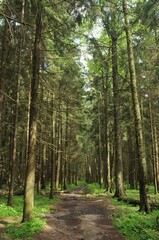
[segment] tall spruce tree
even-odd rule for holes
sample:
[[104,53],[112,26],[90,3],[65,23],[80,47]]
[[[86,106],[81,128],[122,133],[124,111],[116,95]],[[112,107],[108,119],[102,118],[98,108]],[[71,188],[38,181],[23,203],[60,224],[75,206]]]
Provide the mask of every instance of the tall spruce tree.
[[34,205],[34,188],[35,180],[36,158],[36,149],[37,127],[37,121],[38,99],[38,93],[39,81],[40,59],[40,47],[41,43],[42,25],[42,18],[43,4],[42,0],[41,0],[37,2],[36,8],[32,5],[33,11],[34,13],[35,11],[35,37],[33,49],[32,69],[31,90],[31,95],[30,112],[29,133],[29,142],[28,151],[27,168],[25,186],[24,202],[23,217],[22,222],[24,222],[32,218],[33,218],[34,211],[33,213]]
[[149,194],[148,190],[147,173],[147,164],[146,160],[144,144],[143,129],[141,116],[141,112],[137,88],[137,81],[135,65],[134,54],[133,50],[132,39],[130,30],[130,26],[128,18],[128,14],[127,1],[123,0],[123,9],[125,21],[125,28],[127,40],[127,45],[128,55],[129,67],[131,84],[132,98],[133,102],[134,114],[135,123],[136,137],[137,149],[138,153],[139,167],[139,173],[140,193],[140,211],[150,212]]

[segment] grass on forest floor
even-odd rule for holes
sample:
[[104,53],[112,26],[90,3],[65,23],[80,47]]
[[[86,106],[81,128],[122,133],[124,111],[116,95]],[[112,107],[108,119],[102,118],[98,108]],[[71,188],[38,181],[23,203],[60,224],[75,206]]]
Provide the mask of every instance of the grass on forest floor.
[[[127,191],[126,189],[126,195],[129,199],[130,198],[134,199],[139,200],[139,190],[132,189],[128,189]],[[152,186],[149,187],[150,201],[152,203],[159,203],[159,194],[154,194],[154,187]]]
[[[5,235],[4,239],[10,239],[23,240],[23,239],[28,240],[32,239],[32,236],[36,235],[44,227],[45,223],[44,215],[49,212],[52,204],[58,201],[57,197],[54,199],[50,199],[43,196],[36,196],[35,199],[35,205],[34,210],[35,218],[32,220],[28,221],[24,223],[20,223],[22,219],[23,205],[23,196],[15,196],[13,200],[14,202],[14,206],[12,207],[6,205],[7,199],[5,198],[1,198],[0,201],[0,224],[5,225],[2,227],[5,227],[4,231]],[[8,234],[8,238],[7,237]]]
[[[117,206],[118,211],[114,213],[113,217],[113,221],[117,228],[126,236],[128,240],[158,240],[159,238],[159,225],[156,220],[156,219],[159,215],[159,211],[154,209],[150,214],[139,212],[139,206],[134,206],[123,202],[113,198],[112,200],[113,204]],[[139,199],[139,190],[127,190],[126,193],[127,197],[130,198],[135,199]],[[150,196],[151,201],[159,202],[159,195],[154,195],[153,193],[153,189],[154,188],[150,187]]]
[[131,205],[121,202],[120,202],[115,199],[112,200],[113,204],[117,205],[118,209],[116,213],[114,213],[113,218],[113,222],[122,233],[123,234],[130,240],[155,240],[159,239],[159,226],[156,221],[156,218],[159,214],[158,210],[155,210],[150,214],[143,213],[138,211],[140,207],[135,207]]

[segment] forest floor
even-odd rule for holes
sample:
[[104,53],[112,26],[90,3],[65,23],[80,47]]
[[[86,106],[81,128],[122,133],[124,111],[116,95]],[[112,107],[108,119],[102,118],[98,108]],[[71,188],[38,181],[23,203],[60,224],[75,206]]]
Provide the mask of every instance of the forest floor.
[[51,239],[60,240],[105,240],[109,239],[118,240],[123,240],[125,239],[117,230],[113,225],[111,218],[112,215],[115,210],[114,206],[110,202],[109,198],[105,197],[94,197],[88,194],[86,198],[84,193],[81,189],[77,189],[67,193],[61,195],[61,200],[59,204],[54,205],[52,213],[46,215],[47,224],[44,229],[40,234],[33,238],[33,240],[53,240]]

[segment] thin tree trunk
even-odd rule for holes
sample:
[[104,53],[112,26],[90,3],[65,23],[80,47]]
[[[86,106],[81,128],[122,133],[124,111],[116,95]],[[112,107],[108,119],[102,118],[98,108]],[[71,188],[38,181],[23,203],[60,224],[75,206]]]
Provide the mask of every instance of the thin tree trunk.
[[102,174],[102,151],[101,136],[101,122],[100,111],[100,107],[99,98],[98,101],[98,172],[99,180],[98,180],[101,188],[102,186],[103,181]]
[[42,189],[45,189],[46,187],[46,163],[47,155],[46,157],[47,148],[46,150],[46,145],[44,142],[43,147],[43,155],[42,159],[41,172],[41,185]]
[[129,125],[127,128],[128,141],[127,142],[127,152],[129,160],[128,165],[129,182],[130,186],[131,189],[135,189],[136,183],[136,172],[137,170],[136,161],[133,144],[132,135],[131,127]]
[[[14,119],[13,138],[13,142],[11,158],[11,168],[9,188],[9,192],[7,205],[10,206],[14,205],[13,204],[13,194],[14,190],[15,166],[16,162],[17,144],[18,126],[18,116],[19,110],[20,92],[21,74],[21,64],[22,58],[21,60],[22,55],[23,39],[23,30],[21,27],[21,30],[19,38],[20,42],[19,41],[19,45],[18,64],[18,70],[16,88],[16,98],[14,114]],[[22,9],[21,18],[21,22],[24,22],[25,8],[25,0],[23,0],[22,3]]]
[[[103,75],[102,78],[102,84],[103,100],[103,108],[104,112],[103,117],[103,127],[102,142],[103,150],[102,154],[103,166],[103,183],[105,188],[107,188],[108,183],[107,178],[107,161],[108,155],[107,134],[108,117],[108,109],[107,102],[108,98],[107,89],[108,85],[107,87],[108,75],[106,77],[106,82],[105,84],[105,79]],[[109,69],[108,65],[107,68],[108,69]],[[108,73],[108,70],[107,71]]]
[[[107,137],[107,189],[108,193],[111,193],[112,192],[111,185],[111,172],[110,157],[110,141],[109,137]],[[108,133],[106,134],[108,135]]]
[[152,154],[153,164],[153,172],[154,180],[155,194],[159,193],[158,192],[159,185],[158,176],[157,178],[158,174],[158,160],[159,162],[158,155],[158,149],[157,136],[157,132],[154,119],[154,115],[152,110],[152,106],[150,96],[149,99],[149,105],[150,119],[151,135]]
[[28,97],[27,112],[27,116],[26,131],[26,143],[25,158],[25,168],[27,165],[28,156],[29,144],[29,130],[30,116],[30,112],[31,96],[31,73],[28,75],[30,75],[28,79],[29,83],[29,88]]
[[59,99],[59,110],[58,108],[59,112],[59,116],[58,129],[58,140],[57,155],[57,165],[56,180],[56,189],[58,192],[60,177],[61,161],[61,126],[62,128],[61,116],[62,112],[61,111],[61,99]]
[[63,149],[64,145],[63,147],[63,123],[62,125],[63,121],[62,109],[62,105],[61,107],[61,112],[60,119],[61,117],[60,122],[61,122],[60,133],[60,141],[61,139],[60,146],[60,170],[59,183],[61,187],[62,190],[63,175],[63,151],[64,153]]
[[52,142],[51,157],[51,179],[50,194],[50,199],[53,199],[54,195],[54,186],[55,170],[55,124],[54,109],[54,94],[52,97]]
[[68,107],[67,105],[66,112],[66,123],[65,138],[65,152],[64,167],[64,182],[63,187],[64,185],[64,190],[67,189],[67,165],[68,151],[67,153],[68,149],[68,122],[69,112]]
[[42,22],[41,16],[42,12],[42,6],[41,1],[38,1],[38,5],[36,19],[36,26],[35,39],[33,52],[32,71],[31,93],[30,117],[29,132],[29,143],[27,167],[26,178],[25,187],[24,202],[23,217],[22,222],[24,222],[32,218],[33,218],[34,198],[35,173],[36,153],[36,142],[37,126],[37,122],[38,100],[38,95],[39,77],[40,55],[40,44],[41,40]]
[[142,125],[141,114],[138,95],[137,88],[137,82],[135,64],[131,37],[130,28],[128,17],[127,2],[126,0],[123,0],[123,9],[125,21],[125,28],[127,39],[127,43],[128,57],[130,74],[131,84],[132,98],[133,102],[134,114],[135,124],[136,138],[138,154],[139,166],[139,173],[140,193],[140,211],[144,211],[148,213],[150,212],[150,208],[149,197],[147,179],[147,164],[145,154],[144,144],[143,137],[143,132]]
[[120,107],[119,90],[118,71],[118,66],[117,57],[118,59],[117,52],[117,28],[116,9],[116,0],[111,4],[110,11],[111,9],[112,25],[111,35],[112,45],[112,72],[113,82],[114,102],[114,121],[115,139],[114,137],[115,143],[115,180],[116,186],[115,197],[121,197],[124,195],[123,180],[123,169],[122,150],[121,134],[120,113]]
[[157,192],[155,193],[158,193],[159,189],[159,151],[158,142],[157,129],[155,125],[154,127],[154,148],[155,152],[154,150],[155,155],[154,157],[155,163],[155,167],[154,171],[155,169],[156,178],[157,188]]
[[[4,21],[4,26],[2,25],[3,27],[4,28],[2,36],[1,49],[1,53],[0,72],[0,161],[1,165],[0,170],[0,187],[3,183],[4,165],[4,155],[3,150],[4,146],[3,141],[3,133],[4,111],[4,104],[5,100],[4,96],[5,90],[5,84],[6,78],[5,80],[7,61],[9,53],[9,44],[8,39],[10,39],[9,36],[9,28],[7,20],[5,19]],[[7,13],[7,9],[5,9],[6,11]],[[3,21],[2,23],[0,24],[3,24]]]
[[[105,122],[104,120],[105,130],[104,138],[105,144],[105,170],[106,172],[104,173],[105,177],[105,182],[106,180],[105,186],[108,192],[108,194],[111,190],[111,179],[110,170],[111,172],[110,165],[110,154],[109,150],[110,140],[108,134],[108,126],[109,122],[108,117],[108,87],[109,69],[109,65],[107,62],[106,68],[105,85],[103,88],[105,87],[104,92],[104,112]],[[108,58],[110,58],[111,50],[109,47]],[[104,80],[103,81],[104,83]]]
[[[40,195],[41,194],[41,190],[42,186],[40,185],[42,185],[41,181],[42,171],[42,149],[41,148],[37,149],[39,150],[38,155],[39,155],[38,159],[37,172],[37,195]],[[39,145],[42,146],[42,144]]]

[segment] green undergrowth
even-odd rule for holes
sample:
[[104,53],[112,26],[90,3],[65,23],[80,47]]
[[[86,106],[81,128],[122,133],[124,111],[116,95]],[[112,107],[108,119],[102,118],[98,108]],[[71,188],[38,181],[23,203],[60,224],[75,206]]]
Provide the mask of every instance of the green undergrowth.
[[28,221],[24,223],[18,224],[20,223],[14,224],[10,224],[7,229],[7,233],[13,238],[11,239],[22,240],[31,240],[33,236],[39,233],[45,225],[45,220],[40,218],[35,218],[32,220]]
[[59,201],[57,198],[53,199],[50,199],[46,197],[42,196],[36,196],[35,199],[35,203],[34,212],[35,218],[32,220],[28,221],[24,223],[20,223],[22,218],[23,206],[23,196],[15,196],[13,200],[15,202],[14,203],[13,207],[8,206],[6,205],[7,199],[5,198],[1,198],[0,201],[0,222],[5,222],[6,230],[7,235],[9,236],[8,239],[11,239],[24,240],[22,239],[29,240],[33,238],[31,237],[41,231],[45,224],[45,219],[44,217],[46,213],[50,212],[51,206],[53,204]]
[[78,188],[78,186],[74,184],[71,184],[67,185],[67,190],[73,190],[77,188]]
[[78,180],[77,185],[73,184],[69,184],[67,187],[68,190],[71,190],[81,188],[86,188],[88,191],[89,192],[95,196],[95,197],[103,195],[107,192],[106,191],[103,187],[102,189],[98,183],[92,183],[88,184],[87,182],[83,180],[84,181],[79,181]]
[[[141,212],[139,212],[139,206],[133,206],[127,203],[125,203],[116,199],[112,199],[113,204],[117,206],[117,210],[113,216],[113,221],[117,228],[126,236],[128,240],[155,240],[159,239],[159,226],[156,220],[156,219],[159,215],[159,214],[158,210],[153,210],[152,213],[148,214]],[[128,198],[139,199],[139,194],[137,190],[129,190],[126,193]],[[154,197],[153,192],[149,192],[151,193],[151,197]],[[158,196],[155,197],[158,198]]]
[[106,191],[103,187],[102,189],[98,183],[90,183],[92,184],[87,184],[87,187],[90,192],[95,196],[97,196],[97,197],[105,194],[106,192]]
[[1,198],[0,201],[0,217],[8,217],[11,216],[9,217],[13,216],[12,217],[16,216],[20,216],[22,215],[23,205],[23,197],[21,196],[15,196],[13,199],[14,204],[13,207],[9,206],[6,205],[7,199],[8,198]]
[[[139,194],[139,190],[131,189],[127,189],[125,193],[126,193],[126,198],[133,200],[139,200],[140,198]],[[154,194],[154,188],[155,187],[151,186],[149,188],[150,199],[150,203],[153,204],[159,204],[159,194]]]

